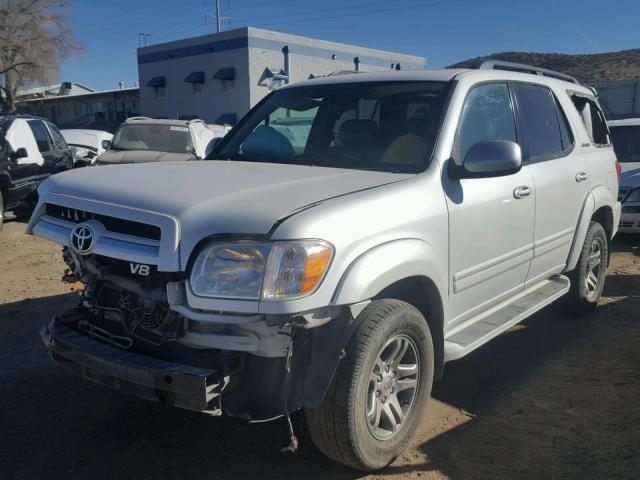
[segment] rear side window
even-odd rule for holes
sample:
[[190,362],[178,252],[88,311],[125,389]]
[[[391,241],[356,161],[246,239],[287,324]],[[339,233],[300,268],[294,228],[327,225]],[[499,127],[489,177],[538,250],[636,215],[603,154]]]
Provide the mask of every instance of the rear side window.
[[562,111],[559,111],[554,97],[550,89],[544,86],[524,84],[514,84],[513,88],[522,125],[525,148],[528,158],[535,160],[540,160],[560,157],[571,148],[572,142],[571,134]]
[[516,133],[514,115],[508,87],[506,83],[497,83],[477,86],[470,91],[464,105],[457,136],[457,154],[462,161],[465,157],[468,151],[475,143],[488,140],[505,140],[516,141]]
[[610,135],[605,120],[604,115],[596,102],[589,98],[575,94],[571,96],[574,105],[578,111],[589,136],[592,142],[597,145],[611,145],[611,140]]
[[38,150],[41,152],[47,152],[51,150],[52,140],[43,122],[39,120],[31,120],[27,122],[33,134],[37,144]]

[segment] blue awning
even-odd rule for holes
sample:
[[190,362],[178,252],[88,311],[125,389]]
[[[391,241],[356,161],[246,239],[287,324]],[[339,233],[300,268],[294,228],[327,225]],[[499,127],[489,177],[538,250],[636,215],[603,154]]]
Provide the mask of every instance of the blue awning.
[[185,82],[192,83],[204,83],[205,81],[205,76],[204,71],[201,71],[197,72],[193,72],[188,75],[184,80]]
[[213,78],[215,79],[222,80],[234,80],[235,78],[235,68],[233,67],[229,67],[227,68],[223,68],[217,71]]
[[165,78],[164,76],[160,76],[158,77],[154,77],[149,80],[146,85],[149,87],[165,87]]
[[216,124],[220,124],[222,125],[226,124],[231,125],[235,125],[237,121],[237,115],[234,113],[224,113],[217,118],[216,123]]

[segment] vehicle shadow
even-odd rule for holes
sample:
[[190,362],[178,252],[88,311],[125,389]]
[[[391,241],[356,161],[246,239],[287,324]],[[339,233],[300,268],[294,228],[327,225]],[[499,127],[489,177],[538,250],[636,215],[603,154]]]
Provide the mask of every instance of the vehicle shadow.
[[395,474],[436,471],[450,479],[607,478],[636,478],[640,468],[637,446],[640,442],[640,415],[633,406],[640,402],[640,347],[640,275],[609,275],[603,295],[613,298],[591,316],[584,318],[567,316],[557,305],[548,307],[465,358],[447,365],[443,381],[434,387],[433,398],[469,412],[469,421],[417,446],[427,459],[426,463],[389,467],[384,473]]
[[[0,305],[0,385],[0,428],[5,437],[0,448],[0,461],[8,478],[186,478],[272,478],[355,479],[367,476],[329,461],[316,450],[307,435],[301,413],[293,416],[301,447],[295,455],[279,452],[289,442],[285,421],[256,424],[225,418],[216,418],[143,401],[85,382],[51,362],[37,332],[55,314],[77,303],[75,293]],[[555,307],[546,309],[469,356],[447,365],[444,380],[434,387],[433,399],[470,412],[470,421],[417,446],[422,460],[404,461],[376,474],[376,478],[403,474],[447,476],[454,478],[537,478],[536,473],[547,473],[561,460],[568,459],[565,478],[584,467],[580,451],[603,446],[582,431],[590,413],[613,416],[622,413],[615,402],[605,395],[599,408],[579,402],[593,383],[574,380],[591,368],[598,379],[611,373],[597,364],[597,355],[613,337],[640,338],[637,315],[633,321],[621,318],[622,307],[639,311],[638,275],[609,276],[607,294],[618,298],[587,319],[564,318]],[[612,465],[625,449],[619,440],[614,451],[607,447],[609,459],[602,457],[603,465]],[[627,421],[639,428],[640,417],[627,415]],[[624,360],[640,365],[637,344],[635,356]],[[618,433],[625,442],[630,434]]]
[[611,245],[612,252],[626,252],[635,254],[636,256],[640,256],[640,234],[618,234],[614,239]]

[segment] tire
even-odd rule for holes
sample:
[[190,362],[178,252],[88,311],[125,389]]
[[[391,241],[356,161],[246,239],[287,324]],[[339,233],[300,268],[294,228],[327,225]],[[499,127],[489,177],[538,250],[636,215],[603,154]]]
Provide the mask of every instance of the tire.
[[[387,466],[400,456],[410,445],[424,417],[426,404],[430,396],[434,370],[434,352],[432,339],[426,320],[418,310],[406,302],[385,299],[372,301],[357,318],[359,325],[348,343],[345,358],[341,361],[326,396],[319,407],[306,410],[306,419],[311,438],[320,451],[333,460],[358,470],[373,471]],[[395,430],[392,426],[391,417],[397,425],[400,414],[398,407],[404,416]],[[417,368],[414,375],[409,366],[415,364]],[[403,350],[404,354],[391,355]],[[367,410],[373,413],[367,416]],[[398,363],[404,367],[397,368]]]
[[596,308],[602,294],[605,282],[605,271],[609,261],[609,242],[605,231],[601,224],[591,221],[575,270],[570,273],[571,287],[566,300],[566,305],[571,313],[583,316],[593,313]]

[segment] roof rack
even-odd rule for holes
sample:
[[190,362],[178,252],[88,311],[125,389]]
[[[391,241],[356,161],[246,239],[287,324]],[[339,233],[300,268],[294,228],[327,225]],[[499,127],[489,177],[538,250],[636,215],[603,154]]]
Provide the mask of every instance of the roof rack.
[[496,60],[487,60],[482,63],[479,68],[484,69],[503,70],[534,74],[566,81],[580,85],[579,81],[573,77],[559,72],[539,67],[523,64],[509,62]]

